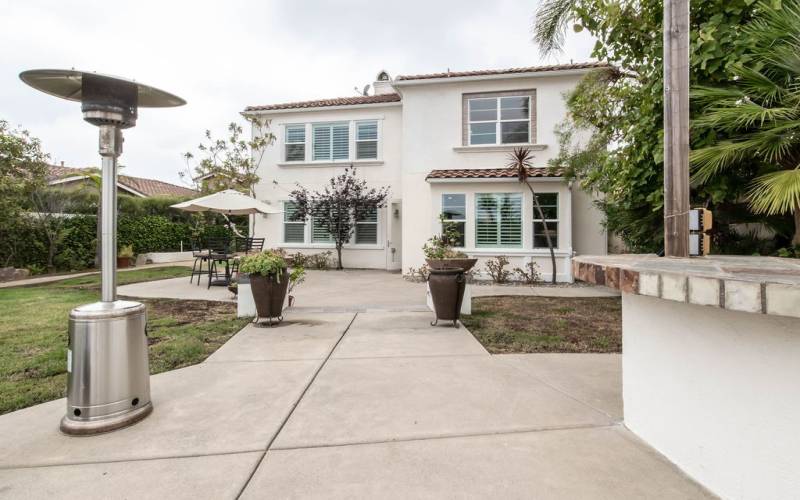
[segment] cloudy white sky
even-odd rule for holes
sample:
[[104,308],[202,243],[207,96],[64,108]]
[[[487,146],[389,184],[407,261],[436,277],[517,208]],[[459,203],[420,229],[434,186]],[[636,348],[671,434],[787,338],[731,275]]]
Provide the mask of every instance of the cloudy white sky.
[[178,172],[185,168],[181,154],[197,146],[206,128],[219,135],[246,105],[354,95],[353,87],[370,83],[381,68],[393,75],[451,70],[497,68],[588,60],[592,42],[586,35],[570,34],[563,54],[544,59],[530,40],[530,29],[537,1],[469,0],[383,2],[379,0],[300,1],[228,0],[212,1],[74,1],[0,0],[0,118],[25,128],[41,139],[53,162],[63,161],[70,166],[98,165],[96,128],[81,120],[79,104],[56,99],[29,88],[17,78],[21,71],[34,68],[75,68],[129,77],[174,93],[189,101],[182,109],[142,110],[136,127],[127,131],[122,163],[127,174],[180,183]]

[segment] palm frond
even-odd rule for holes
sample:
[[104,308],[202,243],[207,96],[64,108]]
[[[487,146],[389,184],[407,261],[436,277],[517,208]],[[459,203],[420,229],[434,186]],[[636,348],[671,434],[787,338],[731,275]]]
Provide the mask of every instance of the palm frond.
[[544,0],[539,6],[536,12],[536,17],[533,28],[533,40],[539,47],[543,55],[549,55],[556,52],[560,52],[564,43],[567,24],[572,17],[572,10],[575,4],[575,0]]
[[790,170],[783,170],[766,174],[755,179],[747,195],[750,205],[754,212],[772,215],[792,212],[800,207],[800,167]]

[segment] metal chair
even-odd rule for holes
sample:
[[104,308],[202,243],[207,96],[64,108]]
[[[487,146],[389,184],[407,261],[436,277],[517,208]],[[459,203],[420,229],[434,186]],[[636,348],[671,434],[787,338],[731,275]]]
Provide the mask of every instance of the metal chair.
[[230,252],[230,240],[226,238],[208,238],[207,245],[209,254],[208,257],[208,289],[212,284],[212,277],[219,281],[219,273],[217,266],[217,262],[224,262],[225,266],[225,280],[222,284],[227,285],[230,281],[230,270],[229,266]]
[[209,253],[208,249],[203,249],[200,240],[192,240],[191,244],[192,246],[192,256],[194,260],[193,266],[190,278],[190,283],[192,283],[195,276],[198,276],[198,286],[199,286],[201,277],[204,273],[202,268],[204,262],[208,263]]
[[231,276],[238,276],[240,259],[242,256],[251,254],[260,253],[263,249],[265,242],[265,238],[236,237],[235,242],[236,255],[233,260]]

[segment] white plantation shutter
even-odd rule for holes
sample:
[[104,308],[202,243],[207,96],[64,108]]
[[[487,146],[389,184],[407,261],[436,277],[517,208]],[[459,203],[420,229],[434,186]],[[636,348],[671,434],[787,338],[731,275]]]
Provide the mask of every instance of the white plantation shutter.
[[476,246],[483,247],[520,247],[522,243],[522,195],[517,193],[494,193],[490,194],[476,194]]
[[313,146],[313,153],[312,158],[314,161],[321,160],[345,160],[349,158],[349,123],[336,123],[334,124],[315,124],[312,126]]
[[365,121],[356,123],[356,159],[377,159],[378,129],[378,125],[377,121]]
[[298,125],[286,125],[285,150],[285,161],[305,161],[305,124],[300,124]]
[[332,125],[332,160],[349,159],[349,124],[347,123]]
[[286,201],[288,202],[284,202],[284,243],[304,243],[305,237],[305,222],[301,220],[297,221],[292,220],[292,218],[296,212],[296,207],[295,203]]
[[330,160],[331,142],[331,127],[328,125],[319,125],[315,124],[312,128],[313,146],[313,160]]
[[356,244],[377,244],[378,229],[377,208],[372,208],[365,211],[356,222],[355,241]]
[[331,234],[327,231],[327,226],[321,218],[312,218],[312,243],[328,243],[333,242],[333,238]]

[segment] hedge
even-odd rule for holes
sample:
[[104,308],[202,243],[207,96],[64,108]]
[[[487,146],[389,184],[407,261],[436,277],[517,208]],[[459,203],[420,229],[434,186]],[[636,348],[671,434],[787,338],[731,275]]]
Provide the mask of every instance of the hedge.
[[[229,234],[227,228],[221,225],[201,225],[184,222],[173,222],[165,215],[143,215],[139,216],[121,216],[118,221],[118,246],[132,245],[135,253],[180,251],[182,247],[186,251],[191,250],[191,242],[196,239],[201,241],[211,237],[224,237]],[[75,215],[64,223],[63,240],[58,244],[54,263],[56,270],[80,270],[93,266],[96,246],[96,217],[92,215]],[[14,253],[9,266],[32,269],[35,273],[46,270],[48,242],[43,231],[29,221],[21,220],[14,232],[13,241],[8,244],[0,244],[0,251]]]

